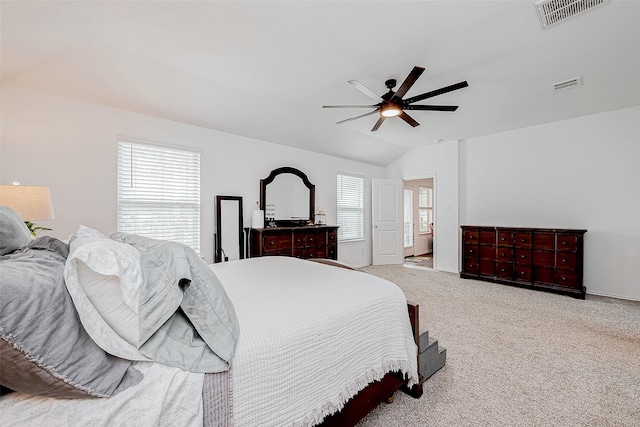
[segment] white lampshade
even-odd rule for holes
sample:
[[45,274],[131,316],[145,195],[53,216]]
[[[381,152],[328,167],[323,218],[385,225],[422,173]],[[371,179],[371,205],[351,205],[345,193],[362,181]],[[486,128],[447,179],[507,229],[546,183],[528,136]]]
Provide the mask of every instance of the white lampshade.
[[0,205],[7,206],[15,210],[24,221],[31,221],[55,219],[49,188],[48,187],[15,185],[2,185],[0,188]]

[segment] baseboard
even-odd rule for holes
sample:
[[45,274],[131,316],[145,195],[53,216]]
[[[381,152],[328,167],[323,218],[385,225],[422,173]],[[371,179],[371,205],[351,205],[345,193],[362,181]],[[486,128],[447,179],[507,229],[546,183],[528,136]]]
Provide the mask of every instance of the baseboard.
[[620,295],[603,292],[599,292],[587,291],[586,294],[589,295],[601,296],[606,297],[620,299],[624,300],[640,302],[640,299],[631,298],[627,296],[622,296]]

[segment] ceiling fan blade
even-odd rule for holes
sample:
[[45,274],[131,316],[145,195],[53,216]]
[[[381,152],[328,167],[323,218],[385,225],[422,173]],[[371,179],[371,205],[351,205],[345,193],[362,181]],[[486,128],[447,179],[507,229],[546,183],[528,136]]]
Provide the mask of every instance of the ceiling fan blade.
[[413,69],[396,92],[394,97],[398,99],[402,99],[402,98],[413,85],[423,72],[424,72],[425,68],[416,66]]
[[350,80],[347,82],[363,93],[373,99],[379,102],[382,97],[371,90],[358,81],[356,80]]
[[321,108],[376,108],[380,105],[326,105]]
[[419,123],[406,113],[404,111],[398,116],[413,127],[419,126]]
[[445,87],[429,92],[404,100],[404,104],[407,105],[419,101],[453,91],[467,87],[468,85],[467,81],[463,81],[456,84]]
[[380,117],[376,123],[375,124],[371,131],[377,131],[386,118],[387,117],[381,116]]
[[340,124],[354,120],[364,117],[365,117],[378,112],[378,110],[375,110],[368,113],[363,114],[355,117],[349,118],[338,122],[335,124]]
[[445,111],[452,112],[457,110],[459,106],[453,106],[433,105],[408,105],[402,108],[405,110],[410,110],[427,111],[425,110],[434,111]]

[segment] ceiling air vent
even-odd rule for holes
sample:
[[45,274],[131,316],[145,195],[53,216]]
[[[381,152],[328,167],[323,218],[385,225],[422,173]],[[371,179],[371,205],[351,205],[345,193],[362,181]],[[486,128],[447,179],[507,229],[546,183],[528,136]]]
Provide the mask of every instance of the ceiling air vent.
[[583,85],[582,80],[582,76],[578,77],[567,80],[561,82],[555,83],[552,85],[555,92],[556,92],[568,89],[575,87],[581,86]]
[[546,28],[564,21],[572,17],[602,5],[609,3],[610,0],[541,0],[535,4],[543,28]]

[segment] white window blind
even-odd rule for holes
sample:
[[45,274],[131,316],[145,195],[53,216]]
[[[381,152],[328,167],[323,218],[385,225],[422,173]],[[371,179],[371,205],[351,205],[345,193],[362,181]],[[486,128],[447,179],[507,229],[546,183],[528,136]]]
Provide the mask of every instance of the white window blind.
[[433,221],[433,189],[424,187],[419,187],[419,233],[429,233],[431,230],[430,225]]
[[180,242],[191,247],[200,254],[200,152],[122,141],[118,141],[118,230],[158,239]]
[[364,179],[361,177],[337,174],[337,221],[339,226],[338,233],[338,240],[343,241],[360,239],[364,239],[364,211],[363,207],[364,185]]

